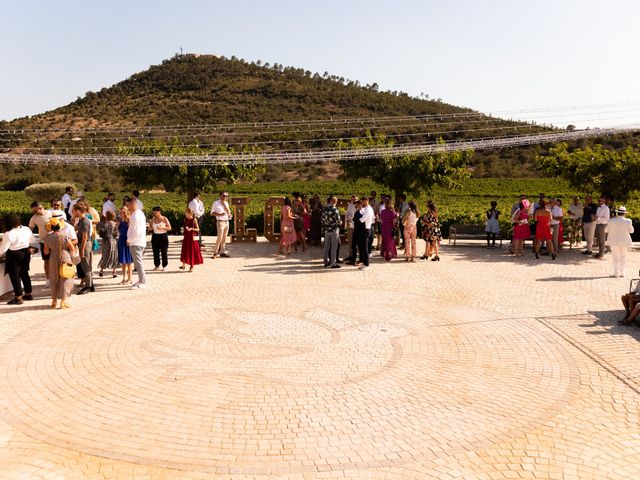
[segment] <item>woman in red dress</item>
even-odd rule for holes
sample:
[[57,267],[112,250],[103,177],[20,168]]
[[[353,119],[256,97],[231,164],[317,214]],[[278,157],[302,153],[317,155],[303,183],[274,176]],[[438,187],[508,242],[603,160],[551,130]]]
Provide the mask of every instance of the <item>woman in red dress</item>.
[[520,202],[519,207],[514,213],[512,217],[512,223],[514,224],[513,231],[513,251],[514,255],[519,256],[523,255],[524,242],[531,237],[531,230],[528,222],[529,218],[528,211],[530,204],[528,200],[525,199]]
[[537,209],[534,214],[534,218],[537,223],[534,241],[534,250],[536,259],[539,259],[539,251],[540,243],[542,240],[546,241],[547,249],[550,250],[553,261],[556,259],[556,255],[553,249],[553,245],[551,227],[550,223],[551,219],[551,212],[546,207],[547,203],[546,200],[541,200]]
[[194,265],[198,265],[203,263],[203,259],[201,253],[199,241],[199,237],[200,231],[197,219],[194,218],[193,211],[188,207],[185,212],[183,240],[180,259],[182,264],[179,268],[183,270],[185,269],[185,264],[189,264],[190,268],[189,272],[193,271]]

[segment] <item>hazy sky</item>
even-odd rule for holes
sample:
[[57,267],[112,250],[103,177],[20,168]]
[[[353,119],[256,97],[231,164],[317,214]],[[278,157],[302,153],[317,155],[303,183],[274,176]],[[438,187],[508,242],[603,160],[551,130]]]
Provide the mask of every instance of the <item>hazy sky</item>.
[[[253,0],[203,1],[128,0],[88,1],[1,0],[3,26],[0,35],[0,119],[6,120],[42,112],[68,103],[86,92],[99,90],[174,55],[177,51],[208,53],[300,67],[321,73],[325,71],[367,83],[377,82],[382,89],[401,90],[416,95],[422,92],[450,103],[485,111],[636,102],[625,112],[615,114],[617,123],[640,122],[639,2],[630,0],[554,0],[380,1],[376,0],[304,1]],[[585,123],[594,126],[607,124],[596,114],[582,111]],[[566,117],[541,118],[561,125],[575,121],[571,110]]]

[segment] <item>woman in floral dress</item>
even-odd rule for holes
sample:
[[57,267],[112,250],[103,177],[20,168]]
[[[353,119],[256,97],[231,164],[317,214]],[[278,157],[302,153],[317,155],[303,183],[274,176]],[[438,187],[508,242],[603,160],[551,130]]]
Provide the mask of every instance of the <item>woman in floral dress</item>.
[[421,258],[424,259],[428,259],[433,253],[434,255],[431,261],[439,261],[439,246],[442,236],[438,218],[439,216],[436,205],[430,200],[427,205],[427,210],[423,218],[422,223],[424,227],[424,236],[427,246],[425,253]]
[[64,278],[59,275],[60,267],[61,263],[72,263],[72,255],[75,251],[75,247],[69,238],[62,232],[65,226],[65,222],[61,218],[53,217],[45,227],[49,233],[44,241],[44,253],[50,255],[49,262],[49,277],[52,300],[51,308],[56,309],[58,300],[60,300],[60,309],[70,308],[68,300],[74,285],[74,278]]
[[100,269],[99,276],[102,277],[105,269],[112,270],[112,277],[117,278],[116,271],[119,265],[118,258],[118,247],[117,242],[118,230],[115,221],[115,214],[111,211],[107,211],[105,214],[105,220],[99,223],[97,228],[99,236],[102,240],[102,244],[101,248],[102,252],[101,258],[98,265]]

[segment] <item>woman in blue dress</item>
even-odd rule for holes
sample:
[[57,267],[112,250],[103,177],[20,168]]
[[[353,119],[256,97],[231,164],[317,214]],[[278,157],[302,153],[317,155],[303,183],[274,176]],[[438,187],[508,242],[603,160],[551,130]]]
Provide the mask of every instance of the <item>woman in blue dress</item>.
[[118,223],[118,241],[117,245],[118,255],[118,261],[122,266],[122,280],[119,285],[131,285],[132,281],[132,276],[133,262],[129,247],[127,244],[127,237],[130,215],[129,210],[124,206],[120,211],[120,219]]

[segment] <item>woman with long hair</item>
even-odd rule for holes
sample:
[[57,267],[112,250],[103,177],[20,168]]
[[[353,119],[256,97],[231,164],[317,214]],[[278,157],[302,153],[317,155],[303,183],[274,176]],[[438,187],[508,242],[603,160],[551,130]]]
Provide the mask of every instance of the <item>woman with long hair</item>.
[[293,223],[294,221],[294,229],[296,234],[297,240],[295,244],[295,251],[297,252],[299,244],[302,248],[302,252],[306,252],[306,233],[304,225],[304,217],[306,213],[306,209],[304,205],[300,196],[296,196],[293,201],[292,210],[295,217]]
[[152,207],[152,217],[149,223],[149,227],[152,232],[151,242],[154,262],[154,267],[153,271],[164,271],[168,265],[168,253],[169,241],[168,234],[171,230],[171,225],[167,217],[163,215],[162,208],[158,206]]
[[408,203],[408,208],[405,212],[401,220],[404,230],[405,261],[409,261],[413,262],[417,252],[416,238],[417,236],[417,223],[420,216],[415,202],[412,201]]
[[427,210],[423,218],[422,223],[425,228],[424,233],[424,238],[426,242],[426,249],[424,254],[421,258],[427,260],[433,252],[434,256],[431,261],[440,261],[439,252],[439,246],[442,236],[439,221],[439,214],[436,205],[430,200],[427,205]]
[[116,271],[119,265],[118,260],[117,238],[118,232],[117,226],[115,222],[115,215],[111,210],[105,211],[104,219],[99,223],[97,228],[99,236],[102,240],[101,251],[101,258],[98,264],[100,269],[99,276],[102,277],[105,269],[112,270],[112,278],[117,278]]
[[127,241],[128,230],[131,213],[127,207],[122,207],[119,213],[118,232],[117,252],[118,250],[118,263],[122,265],[122,280],[119,285],[131,285],[132,279],[133,261]]
[[281,209],[281,223],[280,221],[281,238],[277,254],[288,255],[290,254],[290,249],[291,245],[295,244],[297,240],[297,237],[294,226],[295,215],[293,214],[291,201],[289,197],[285,197],[284,204]]
[[514,255],[519,256],[523,256],[523,250],[524,242],[531,237],[531,230],[529,224],[529,216],[528,211],[530,204],[529,200],[523,199],[519,204],[511,219],[514,226],[513,229]]
[[500,232],[499,221],[499,217],[500,213],[497,209],[497,201],[491,201],[490,204],[491,207],[486,213],[487,220],[485,226],[487,248],[495,248],[496,244],[496,237]]
[[556,259],[556,255],[553,244],[553,239],[550,222],[552,217],[551,213],[547,208],[547,201],[543,199],[539,201],[539,206],[534,213],[534,219],[536,223],[536,228],[534,240],[534,250],[535,258],[539,259],[539,253],[540,243],[542,240],[546,241],[547,249],[550,250],[551,256],[554,261]]
[[395,209],[390,197],[386,197],[385,204],[385,208],[380,212],[381,244],[381,254],[385,259],[385,261],[389,261],[397,256],[397,251],[393,234],[394,226],[397,220],[398,214]]
[[179,268],[184,271],[186,263],[190,266],[189,272],[193,272],[194,265],[199,265],[203,263],[199,242],[200,227],[197,220],[194,216],[193,211],[189,208],[185,209],[184,228],[184,233],[181,251],[181,255],[180,259],[182,264]]

